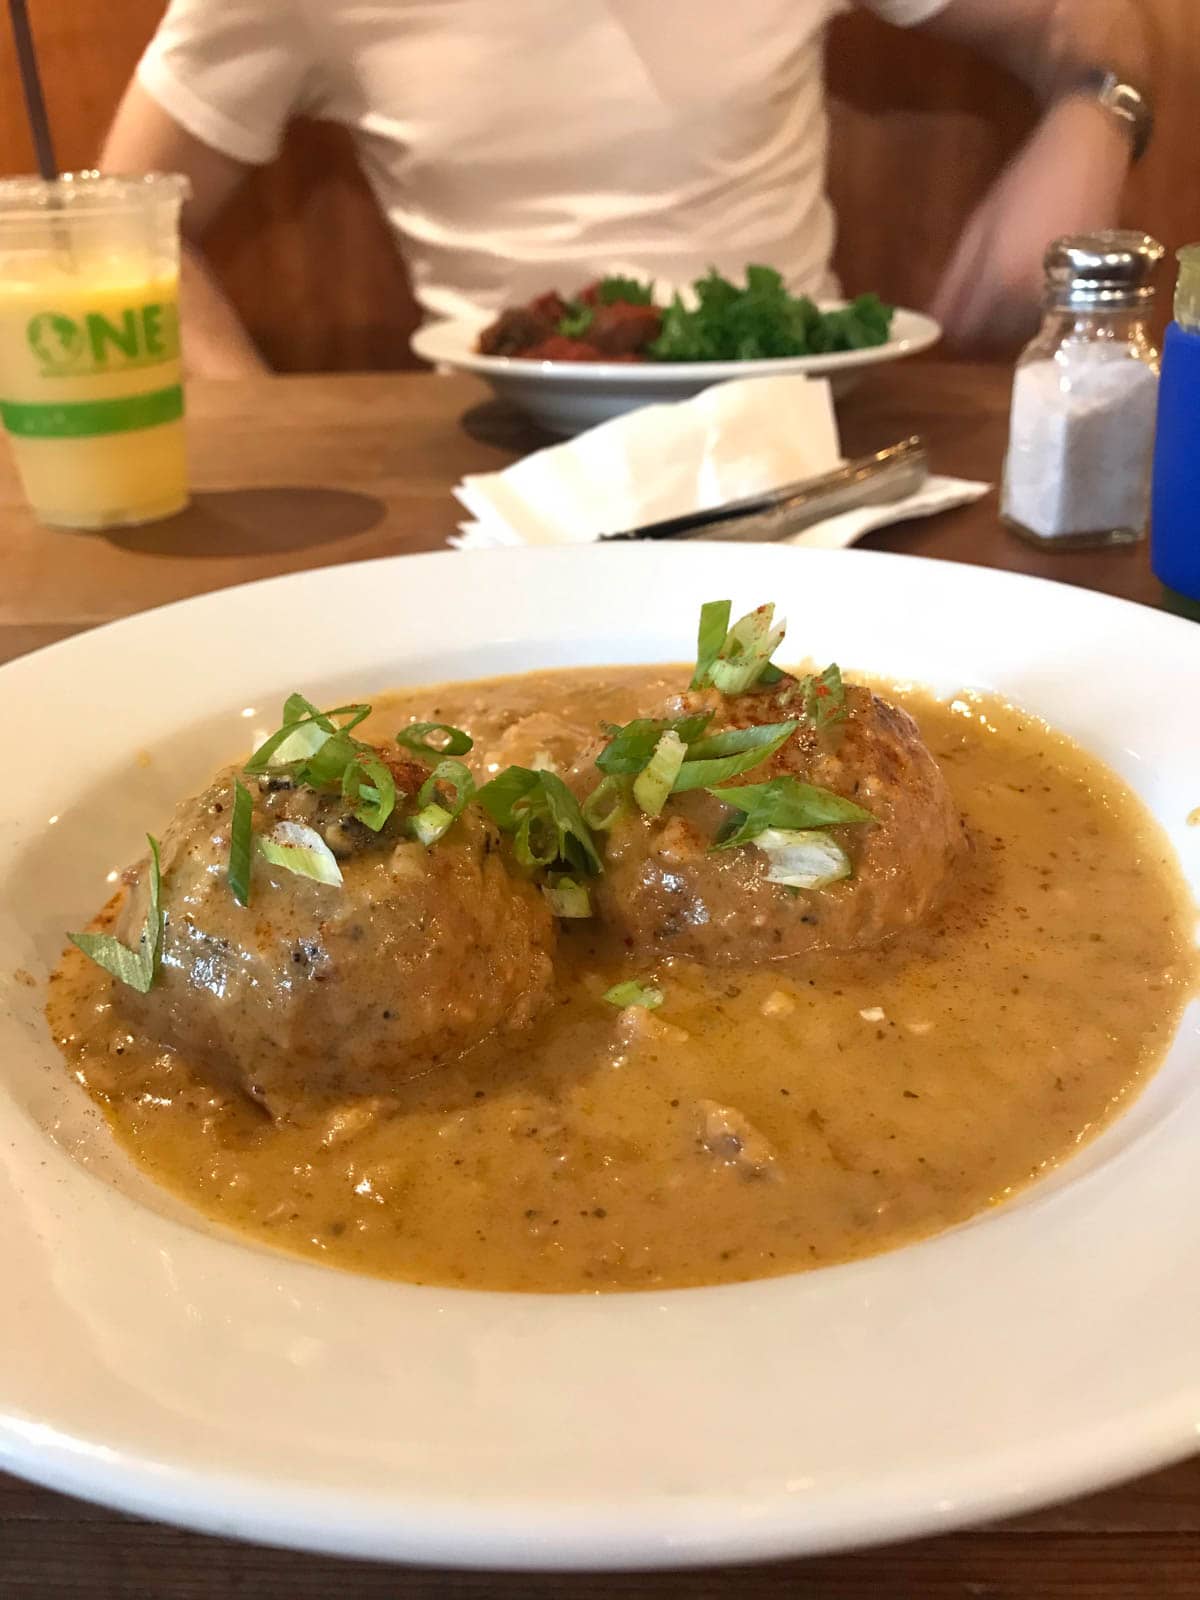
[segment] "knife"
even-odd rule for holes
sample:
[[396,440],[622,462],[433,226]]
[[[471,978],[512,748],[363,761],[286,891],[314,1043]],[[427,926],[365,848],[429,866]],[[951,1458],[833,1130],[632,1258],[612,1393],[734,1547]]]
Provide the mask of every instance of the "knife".
[[921,439],[915,435],[878,452],[854,459],[826,474],[696,512],[691,512],[622,532],[600,535],[602,542],[672,539],[714,539],[768,542],[783,539],[840,512],[863,506],[894,503],[914,493],[928,479],[928,458]]

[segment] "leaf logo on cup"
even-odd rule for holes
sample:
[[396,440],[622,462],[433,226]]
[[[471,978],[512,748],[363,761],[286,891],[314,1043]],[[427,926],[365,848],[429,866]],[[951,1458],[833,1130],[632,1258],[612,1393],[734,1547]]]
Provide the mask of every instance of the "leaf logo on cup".
[[179,353],[178,320],[175,305],[152,302],[110,313],[86,312],[80,319],[47,309],[30,318],[26,330],[27,341],[44,377],[92,376],[104,373],[153,366],[177,358]]
[[43,312],[30,319],[27,330],[28,342],[38,360],[45,375],[56,375],[70,371],[77,366],[84,353],[84,337],[81,328],[73,319],[58,313]]

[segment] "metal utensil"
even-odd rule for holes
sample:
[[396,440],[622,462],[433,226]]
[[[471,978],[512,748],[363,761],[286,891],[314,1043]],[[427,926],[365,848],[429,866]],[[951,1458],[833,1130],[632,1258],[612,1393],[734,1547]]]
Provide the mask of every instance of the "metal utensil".
[[894,503],[914,493],[928,478],[928,460],[921,438],[914,436],[874,454],[857,458],[826,474],[701,511],[689,513],[619,533],[601,535],[602,542],[667,539],[712,539],[766,542],[784,539],[837,513],[862,506]]

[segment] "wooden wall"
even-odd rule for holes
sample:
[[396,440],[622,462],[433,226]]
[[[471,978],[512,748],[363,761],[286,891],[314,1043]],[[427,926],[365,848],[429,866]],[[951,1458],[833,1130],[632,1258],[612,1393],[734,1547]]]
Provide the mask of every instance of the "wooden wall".
[[[841,218],[837,263],[849,288],[878,287],[900,302],[919,304],[926,298],[972,203],[1032,122],[1033,109],[1019,87],[961,52],[886,28],[858,14],[835,24],[830,45],[830,83],[836,99],[831,187]],[[409,364],[406,341],[416,317],[401,265],[339,129],[298,124],[279,163],[253,177],[217,227],[211,248],[223,280],[267,357],[283,370],[385,368]],[[156,0],[29,0],[61,165],[76,168],[93,162],[113,107],[164,6]],[[1126,221],[1155,233],[1172,247],[1200,237],[1200,0],[1142,0],[1155,25],[1161,69],[1159,138],[1130,187]],[[32,171],[33,164],[7,23],[0,12],[0,172]]]

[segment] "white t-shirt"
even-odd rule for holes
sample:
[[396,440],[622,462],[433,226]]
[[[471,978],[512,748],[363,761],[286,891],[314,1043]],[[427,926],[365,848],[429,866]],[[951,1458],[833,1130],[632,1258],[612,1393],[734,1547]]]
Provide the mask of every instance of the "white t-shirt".
[[[555,286],[567,293],[610,270],[654,278],[665,291],[690,281],[711,265],[737,275],[748,261],[776,265],[796,292],[835,293],[830,266],[834,222],[824,188],[827,128],[822,83],[823,28],[844,0],[174,0],[138,68],[139,81],[177,123],[211,147],[252,165],[273,159],[290,116],[302,114],[333,120],[353,130],[367,178],[397,233],[420,305],[440,315],[480,314]],[[889,21],[912,25],[940,11],[949,0],[867,0]]]

